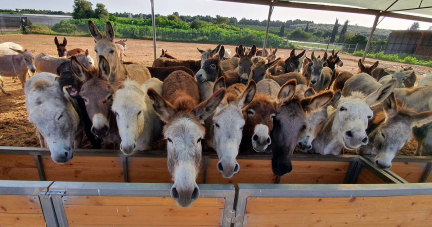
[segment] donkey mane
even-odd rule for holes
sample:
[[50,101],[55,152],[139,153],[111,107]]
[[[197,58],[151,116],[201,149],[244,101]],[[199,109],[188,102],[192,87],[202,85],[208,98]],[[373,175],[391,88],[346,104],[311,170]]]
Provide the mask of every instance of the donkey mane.
[[178,98],[172,104],[175,108],[178,111],[182,111],[189,112],[193,110],[198,104],[195,99],[187,95],[185,95],[181,94],[185,92],[181,91],[176,91],[176,95]]
[[141,88],[137,82],[128,78],[121,84],[115,90],[124,89],[131,91],[136,91],[140,93],[144,96],[145,95]]
[[424,85],[422,86],[415,87],[411,89],[406,92],[405,96],[409,96],[412,95],[412,94],[424,89],[425,88],[428,86]]
[[358,91],[353,91],[355,92],[352,92],[350,96],[347,97],[349,97],[361,99],[364,99],[366,97],[364,93],[363,95],[363,93]]
[[52,86],[53,85],[48,82],[49,81],[43,80],[35,80],[37,81],[33,82],[32,89],[34,91],[41,91],[46,89],[47,88]]

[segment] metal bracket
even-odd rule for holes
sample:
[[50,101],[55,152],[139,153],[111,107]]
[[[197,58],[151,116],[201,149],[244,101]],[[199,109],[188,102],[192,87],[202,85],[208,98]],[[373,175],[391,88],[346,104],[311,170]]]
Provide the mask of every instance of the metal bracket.
[[49,191],[44,193],[47,195],[61,195],[61,196],[65,194],[67,192],[63,191]]
[[234,209],[230,211],[229,214],[229,218],[231,219],[231,223],[234,224],[239,223],[243,221],[243,215],[237,216],[236,217],[236,213],[235,209]]

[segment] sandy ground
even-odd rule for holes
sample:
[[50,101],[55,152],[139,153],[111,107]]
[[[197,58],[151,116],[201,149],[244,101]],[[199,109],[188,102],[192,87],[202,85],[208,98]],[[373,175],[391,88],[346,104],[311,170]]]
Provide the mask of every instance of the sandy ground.
[[[0,146],[22,146],[33,147],[38,146],[38,140],[34,133],[34,128],[32,124],[28,122],[28,117],[25,106],[24,93],[19,82],[13,82],[12,78],[7,78],[3,77],[5,90],[13,95],[10,96],[0,93]],[[25,48],[34,51],[34,55],[41,53],[57,56],[56,47],[54,43],[54,36],[44,35],[2,35],[0,38],[0,43],[7,42],[14,42],[21,45]],[[183,43],[167,42],[157,42],[157,56],[161,55],[161,49],[166,49],[171,54],[179,59],[199,59],[200,55],[196,48],[204,49],[213,48],[217,45],[211,44]],[[142,64],[146,66],[151,66],[153,61],[153,42],[149,40],[138,40],[128,39],[126,53],[126,61]],[[96,55],[93,49],[94,45],[93,37],[67,37],[68,43],[67,49],[80,48],[85,49],[89,49],[92,57],[96,59]],[[359,57],[341,54],[339,55],[344,62],[344,66],[339,69],[355,73],[359,70],[357,64]],[[413,140],[404,147],[402,154],[408,155],[412,155],[418,144]],[[380,61],[380,66],[397,68],[408,65],[394,62]],[[432,68],[420,66],[412,66],[418,75],[422,75]],[[291,50],[281,49],[277,53],[277,57],[287,58]],[[228,45],[224,47],[230,49],[233,54],[235,50],[235,46]],[[374,63],[376,59],[367,59],[364,61],[368,64]],[[316,51],[316,56],[323,55],[323,51]],[[306,52],[308,58],[311,54],[311,50]]]

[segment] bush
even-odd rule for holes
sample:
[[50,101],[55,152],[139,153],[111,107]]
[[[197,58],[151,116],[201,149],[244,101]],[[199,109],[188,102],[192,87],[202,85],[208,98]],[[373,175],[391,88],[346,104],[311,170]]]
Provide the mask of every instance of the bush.
[[39,25],[33,24],[35,25],[27,26],[26,25],[26,30],[29,32],[36,34],[48,34],[50,33],[50,29],[47,26],[43,25]]
[[52,30],[59,33],[74,34],[78,31],[77,26],[73,24],[72,24],[68,21],[64,21],[64,20],[59,23],[54,25],[52,28]]
[[[368,52],[367,57],[372,58],[389,61],[398,62],[409,64],[420,65],[425,66],[432,67],[432,61],[426,61],[419,59],[418,58],[414,56],[410,56],[406,54],[389,54],[387,55],[383,53],[385,52],[380,52],[375,54],[369,53]],[[361,57],[363,56],[364,52],[363,50],[359,51],[355,51],[352,55],[356,56]]]
[[288,39],[301,40],[309,40],[312,36],[311,34],[306,32],[299,28],[296,29],[290,33],[287,37]]
[[352,37],[346,38],[345,43],[348,44],[366,44],[367,42],[367,38],[365,36],[361,35],[355,35]]

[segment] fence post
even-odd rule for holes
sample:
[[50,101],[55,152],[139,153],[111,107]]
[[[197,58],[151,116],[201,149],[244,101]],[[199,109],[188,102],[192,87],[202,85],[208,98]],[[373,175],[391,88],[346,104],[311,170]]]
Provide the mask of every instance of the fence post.
[[358,42],[355,47],[354,53],[356,51],[358,47]]

